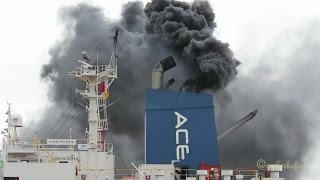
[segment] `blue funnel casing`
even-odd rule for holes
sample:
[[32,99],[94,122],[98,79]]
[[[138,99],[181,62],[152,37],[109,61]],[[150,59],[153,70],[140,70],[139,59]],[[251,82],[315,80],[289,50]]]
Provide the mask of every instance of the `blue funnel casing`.
[[145,133],[145,163],[150,164],[169,164],[173,163],[177,167],[187,167],[191,169],[198,169],[202,162],[206,161],[207,164],[220,166],[214,113],[213,98],[211,95],[187,92],[168,91],[161,89],[146,89],[146,96]]

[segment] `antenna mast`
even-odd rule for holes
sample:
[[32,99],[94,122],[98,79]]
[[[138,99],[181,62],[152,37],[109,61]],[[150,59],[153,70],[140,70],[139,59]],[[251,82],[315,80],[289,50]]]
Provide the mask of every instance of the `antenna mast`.
[[100,152],[105,152],[105,131],[108,130],[107,107],[106,103],[109,95],[109,91],[110,87],[113,82],[117,77],[117,48],[118,28],[113,39],[113,45],[114,45],[111,57],[109,63],[106,65],[92,65],[88,63],[90,59],[85,51],[81,52],[83,60],[77,60],[81,63],[81,67],[77,67],[74,71],[68,73],[69,76],[73,77],[86,82],[86,90],[78,90],[84,99],[87,99],[89,102],[86,108],[88,115],[88,122],[89,126],[88,131],[88,141],[90,149],[89,151]]

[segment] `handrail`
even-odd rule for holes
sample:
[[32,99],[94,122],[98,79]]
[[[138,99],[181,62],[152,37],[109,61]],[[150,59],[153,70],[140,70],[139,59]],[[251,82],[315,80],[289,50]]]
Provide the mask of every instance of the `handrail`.
[[[19,143],[11,144],[10,143],[10,139],[8,138],[9,141],[4,141],[3,144],[5,148],[10,149],[33,149],[43,151],[76,151],[81,150],[77,148],[79,144],[88,144],[88,140],[86,139],[74,139],[72,140],[76,140],[76,144],[72,145],[65,144],[55,145],[47,144],[46,141],[48,138],[20,137],[18,138],[20,139]],[[111,143],[104,143],[104,147],[106,147],[106,153],[111,154],[113,154],[113,144]]]
[[[115,172],[115,176],[133,176],[137,175],[138,171],[135,169],[123,169],[119,168],[111,169],[86,169],[84,168],[79,170],[89,170],[93,171],[95,170],[100,171],[105,170],[109,171],[113,171]],[[247,178],[254,178],[254,176],[257,180],[259,173],[259,171],[257,170],[237,170],[231,169],[234,171],[232,172],[237,172],[239,173],[233,173],[235,174],[231,176],[242,175]],[[197,169],[187,169],[186,175],[189,177],[195,177]],[[141,170],[142,172],[145,170],[150,171],[156,171],[160,169],[152,169],[146,168],[148,169],[138,169]],[[161,169],[161,171],[171,170],[173,169]],[[218,177],[223,177],[219,174],[221,174],[221,170],[220,169]],[[210,177],[209,172],[208,170],[208,175],[205,177]],[[175,168],[175,170],[180,170],[182,169]],[[175,173],[173,174],[178,175],[180,174],[175,172]],[[221,169],[224,170],[226,169]],[[190,172],[191,170],[191,174]]]

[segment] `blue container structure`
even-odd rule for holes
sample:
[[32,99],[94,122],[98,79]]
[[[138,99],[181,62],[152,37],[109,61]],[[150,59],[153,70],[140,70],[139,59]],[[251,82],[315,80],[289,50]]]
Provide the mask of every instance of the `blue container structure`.
[[204,161],[211,165],[220,165],[218,149],[217,138],[214,114],[213,98],[211,95],[187,92],[170,91],[159,89],[146,89],[146,106],[145,129],[145,160],[147,164],[169,164],[174,163],[176,167],[187,167],[191,169],[195,169],[199,168],[200,164]]

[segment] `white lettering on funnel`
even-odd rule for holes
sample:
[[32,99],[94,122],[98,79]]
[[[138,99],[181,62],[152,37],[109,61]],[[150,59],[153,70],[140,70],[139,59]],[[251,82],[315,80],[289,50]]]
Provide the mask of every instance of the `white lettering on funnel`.
[[[178,159],[171,161],[174,162],[179,162],[180,160],[184,160],[186,156],[186,154],[189,154],[189,145],[188,147],[189,141],[189,134],[187,129],[180,129],[181,126],[185,124],[188,120],[186,117],[177,112],[175,112],[176,118],[177,123],[175,127],[176,129],[176,146],[177,144],[176,151],[176,158]],[[180,135],[184,135],[185,139],[185,141],[184,142],[180,141]]]

